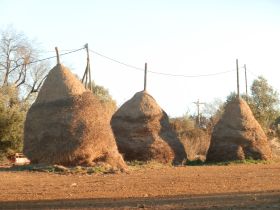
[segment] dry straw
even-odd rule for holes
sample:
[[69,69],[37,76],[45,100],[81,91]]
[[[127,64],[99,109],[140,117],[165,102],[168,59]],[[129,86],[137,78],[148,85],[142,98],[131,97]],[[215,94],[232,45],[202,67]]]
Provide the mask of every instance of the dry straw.
[[28,112],[25,124],[24,143],[24,152],[33,163],[59,164],[66,165],[85,165],[106,164],[121,169],[127,168],[120,154],[119,154],[110,125],[110,119],[104,115],[104,108],[99,101],[91,92],[86,90],[78,79],[63,65],[57,64],[50,72],[40,91],[37,99]]
[[225,108],[225,112],[220,120],[214,128],[212,135],[210,146],[207,156],[207,161],[229,161],[233,160],[254,159],[267,160],[272,158],[271,150],[266,136],[260,125],[256,120],[253,115],[247,103],[242,99],[237,98],[227,104]]
[[124,156],[126,160],[137,160],[144,161],[155,160],[164,163],[181,163],[186,157],[183,145],[182,145],[174,132],[171,128],[167,114],[161,109],[152,96],[145,91],[142,91],[135,94],[131,99],[121,106],[117,112],[112,117],[111,123],[116,139],[119,150]]

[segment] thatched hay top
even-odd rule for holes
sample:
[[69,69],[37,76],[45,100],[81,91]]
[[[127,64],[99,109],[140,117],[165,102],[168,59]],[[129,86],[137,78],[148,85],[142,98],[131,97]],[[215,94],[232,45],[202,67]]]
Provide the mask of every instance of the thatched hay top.
[[230,102],[226,105],[224,113],[220,120],[215,126],[213,131],[209,151],[208,149],[207,160],[212,161],[219,161],[240,160],[249,158],[258,159],[262,159],[266,160],[271,158],[271,150],[269,146],[267,138],[263,130],[260,125],[254,117],[252,112],[247,103],[243,99],[237,98]]
[[154,160],[164,163],[169,163],[180,164],[186,157],[185,151],[183,146],[172,129],[169,123],[169,119],[167,115],[160,107],[152,96],[145,91],[142,91],[137,93],[129,100],[123,104],[113,116],[111,121],[111,125],[116,138],[117,144],[120,151],[123,154],[125,159],[130,161],[135,160],[145,161]]
[[60,64],[57,64],[49,73],[41,89],[35,102],[36,103],[43,103],[64,99],[66,99],[72,96],[82,95],[81,94],[86,91],[86,90],[83,85],[77,78],[74,74],[72,74],[68,68]]
[[149,118],[153,116],[161,115],[163,111],[162,110],[153,97],[145,91],[140,91],[142,92],[137,92],[133,97],[122,105],[113,116],[117,117],[133,119],[145,118]]
[[24,146],[23,150],[26,156],[34,163],[57,164],[73,166],[78,165],[97,165],[102,164],[122,170],[126,168],[126,164],[118,151],[117,146],[111,128],[109,115],[105,113],[104,105],[91,92],[86,90],[78,79],[65,67],[61,65],[58,65],[52,69],[39,93],[38,99],[32,105],[27,114],[24,131]]
[[244,130],[252,128],[257,128],[262,130],[261,126],[260,125],[256,120],[251,110],[246,101],[240,98],[236,98],[230,102],[226,105],[224,113],[219,123],[219,126],[231,127],[229,128],[239,130]]

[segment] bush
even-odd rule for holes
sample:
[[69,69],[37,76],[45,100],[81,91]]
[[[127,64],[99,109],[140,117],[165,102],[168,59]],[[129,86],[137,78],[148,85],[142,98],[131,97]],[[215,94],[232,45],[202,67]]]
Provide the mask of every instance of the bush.
[[0,156],[10,155],[13,153],[22,151],[23,141],[23,132],[24,122],[26,114],[28,107],[28,105],[21,101],[18,96],[18,92],[16,88],[12,86],[5,86],[0,89],[0,146]]
[[170,123],[173,130],[177,133],[179,137],[181,136],[187,131],[191,130],[195,128],[195,121],[187,116],[185,116],[178,118],[174,118],[170,119]]
[[99,99],[105,108],[105,110],[109,116],[112,116],[116,110],[117,108],[117,106],[115,100],[113,100],[108,90],[102,86],[97,85],[96,86],[94,82],[92,82],[92,91],[95,96]]
[[204,161],[210,144],[210,136],[207,130],[195,127],[195,122],[191,118],[183,117],[181,118],[175,118],[171,119],[171,126],[184,146],[186,151],[188,160],[192,161],[195,160],[199,160]]

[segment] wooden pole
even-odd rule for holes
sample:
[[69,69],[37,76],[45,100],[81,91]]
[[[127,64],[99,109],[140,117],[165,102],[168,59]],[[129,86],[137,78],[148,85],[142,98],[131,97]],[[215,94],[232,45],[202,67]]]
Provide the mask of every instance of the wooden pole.
[[58,49],[56,46],[55,48],[57,59],[57,64],[60,64],[60,61]]
[[200,107],[199,98],[197,102],[197,108],[198,118],[198,122],[199,128],[201,123],[200,116]]
[[248,101],[248,88],[247,79],[247,75],[246,64],[244,64],[245,74],[245,80],[246,94],[246,98]]
[[90,90],[92,90],[92,86],[91,71],[90,66],[89,51],[88,44],[84,44],[86,45],[84,46],[86,50],[87,54],[87,63],[86,67],[82,80],[82,82],[85,86],[87,88]]
[[239,70],[238,63],[238,59],[236,59],[236,63],[237,77],[237,97],[239,98],[240,97],[239,86]]
[[86,75],[85,84],[85,88],[87,88],[88,80],[88,68],[86,66]]
[[91,83],[92,85],[91,75],[90,62],[89,57],[89,53],[88,44],[89,43],[85,44],[85,46],[87,54],[87,70],[89,82],[88,85],[89,90],[92,90],[92,86]]
[[87,73],[87,66],[86,68],[82,79],[82,82],[83,84]]
[[145,63],[145,67],[144,76],[144,91],[146,91],[147,79],[147,63]]
[[206,103],[201,103],[198,98],[197,102],[193,102],[197,107],[197,113],[198,117],[197,115],[198,123],[198,127],[202,126],[201,125],[201,121],[200,110],[200,105],[202,105]]

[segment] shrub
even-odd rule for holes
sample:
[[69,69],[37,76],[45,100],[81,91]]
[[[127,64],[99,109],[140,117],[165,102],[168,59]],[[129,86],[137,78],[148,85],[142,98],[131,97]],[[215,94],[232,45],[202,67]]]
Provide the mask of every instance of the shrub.
[[0,89],[0,156],[9,155],[13,153],[22,151],[23,141],[23,130],[24,122],[26,114],[28,107],[28,105],[20,100],[18,96],[18,92],[16,88],[12,86],[5,86]]
[[184,146],[186,151],[188,160],[199,160],[204,161],[210,144],[210,134],[205,130],[204,129],[195,127],[195,123],[193,119],[185,117],[181,117],[183,118],[175,118],[171,119],[171,126]]

